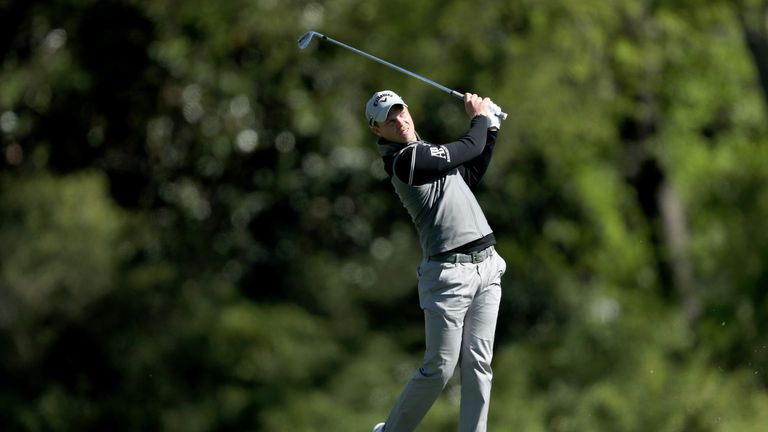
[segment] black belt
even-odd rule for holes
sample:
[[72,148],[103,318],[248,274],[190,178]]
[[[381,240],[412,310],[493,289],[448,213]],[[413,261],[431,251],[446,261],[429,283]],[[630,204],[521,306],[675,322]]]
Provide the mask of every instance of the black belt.
[[447,252],[434,255],[429,257],[429,260],[438,262],[451,263],[480,263],[492,255],[494,251],[494,246],[489,246],[489,247],[480,251],[468,253],[468,254],[463,253]]

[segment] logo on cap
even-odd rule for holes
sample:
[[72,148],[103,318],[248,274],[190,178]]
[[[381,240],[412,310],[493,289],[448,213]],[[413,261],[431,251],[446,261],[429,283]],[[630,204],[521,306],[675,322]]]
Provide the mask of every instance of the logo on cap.
[[393,95],[389,93],[382,93],[384,94],[377,95],[372,106],[377,107],[379,106],[379,102],[386,102],[389,96]]

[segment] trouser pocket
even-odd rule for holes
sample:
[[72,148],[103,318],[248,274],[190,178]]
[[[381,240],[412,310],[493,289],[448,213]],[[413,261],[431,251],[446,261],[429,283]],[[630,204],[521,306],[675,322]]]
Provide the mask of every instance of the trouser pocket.
[[443,314],[450,310],[462,310],[471,302],[477,279],[474,265],[468,264],[444,263],[429,261],[421,265],[421,276],[418,283],[419,297],[421,308]]

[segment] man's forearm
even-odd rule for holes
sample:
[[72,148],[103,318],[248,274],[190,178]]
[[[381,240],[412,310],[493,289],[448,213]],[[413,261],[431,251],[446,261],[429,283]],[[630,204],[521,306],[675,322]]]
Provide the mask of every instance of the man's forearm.
[[485,147],[480,155],[463,165],[461,172],[468,186],[473,187],[477,185],[487,170],[491,160],[495,146],[498,131],[489,130],[487,134],[487,138]]

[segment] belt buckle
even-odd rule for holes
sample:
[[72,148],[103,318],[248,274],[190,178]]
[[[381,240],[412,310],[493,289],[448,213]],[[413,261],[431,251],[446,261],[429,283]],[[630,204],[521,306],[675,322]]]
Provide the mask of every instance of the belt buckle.
[[480,262],[479,257],[479,252],[471,252],[470,255],[472,264],[475,264]]

